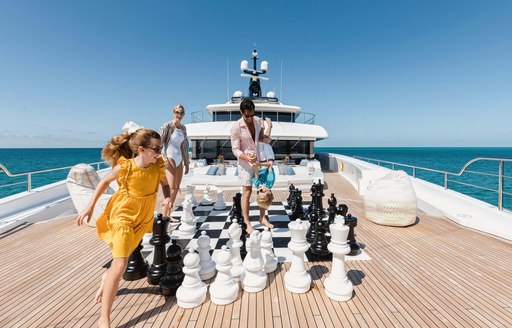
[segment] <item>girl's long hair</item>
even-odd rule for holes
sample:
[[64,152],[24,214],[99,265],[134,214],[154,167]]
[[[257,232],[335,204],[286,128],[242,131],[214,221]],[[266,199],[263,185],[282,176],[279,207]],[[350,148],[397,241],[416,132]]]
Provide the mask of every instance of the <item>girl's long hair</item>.
[[102,151],[102,158],[113,166],[117,164],[118,159],[122,156],[128,159],[137,156],[137,151],[139,146],[146,147],[150,146],[152,138],[161,139],[160,135],[155,131],[150,129],[142,128],[133,133],[122,133],[112,138],[105,146]]

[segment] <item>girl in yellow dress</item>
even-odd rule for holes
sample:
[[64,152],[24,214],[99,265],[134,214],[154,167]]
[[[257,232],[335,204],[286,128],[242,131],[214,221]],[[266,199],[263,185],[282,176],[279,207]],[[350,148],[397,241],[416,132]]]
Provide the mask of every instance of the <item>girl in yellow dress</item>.
[[123,133],[112,138],[102,151],[102,157],[112,164],[113,170],[103,178],[98,185],[86,208],[77,216],[77,222],[79,226],[90,220],[97,200],[113,180],[117,180],[119,188],[109,201],[103,214],[98,218],[96,225],[99,238],[107,243],[112,250],[113,260],[110,267],[103,276],[101,285],[95,297],[96,302],[101,302],[101,315],[98,323],[100,327],[110,327],[110,312],[118,289],[120,280],[127,266],[128,257],[141,241],[145,233],[152,232],[154,212],[159,184],[161,185],[164,196],[162,207],[164,216],[169,216],[170,189],[164,173],[164,163],[160,155],[161,151],[161,136],[153,130],[141,128],[132,133]]

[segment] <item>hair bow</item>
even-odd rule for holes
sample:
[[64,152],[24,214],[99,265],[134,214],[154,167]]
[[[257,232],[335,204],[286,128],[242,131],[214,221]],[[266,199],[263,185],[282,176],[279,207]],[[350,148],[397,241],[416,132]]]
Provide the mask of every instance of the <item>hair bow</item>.
[[131,134],[135,133],[137,130],[143,128],[143,126],[140,126],[135,123],[131,121],[125,123],[122,129],[123,131],[128,133]]

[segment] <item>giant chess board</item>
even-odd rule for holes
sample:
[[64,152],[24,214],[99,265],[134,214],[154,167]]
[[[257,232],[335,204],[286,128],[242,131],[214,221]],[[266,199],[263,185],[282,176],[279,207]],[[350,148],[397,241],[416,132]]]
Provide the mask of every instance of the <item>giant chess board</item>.
[[[188,237],[183,237],[177,229],[180,223],[170,223],[171,237],[177,239],[179,245],[185,250],[191,247],[197,248],[197,239],[201,234],[202,231],[206,231],[207,235],[212,239],[210,241],[212,257],[215,259],[222,246],[226,244],[229,239],[228,232],[228,227],[232,223],[228,221],[228,215],[233,202],[226,202],[227,206],[225,210],[214,210],[213,205],[207,206],[200,205],[194,208],[193,212],[197,220],[197,231],[192,238]],[[267,211],[270,222],[275,226],[271,231],[273,238],[274,252],[280,262],[289,262],[292,258],[292,253],[287,246],[290,241],[290,233],[288,227],[291,211],[283,202],[273,202]],[[250,220],[254,228],[263,232],[264,226],[258,222],[259,218],[259,209],[255,202],[250,205]],[[370,257],[363,250],[360,255],[352,256],[346,256],[346,260],[370,260]],[[331,260],[331,256],[324,258],[315,258],[309,251],[304,254],[304,261]],[[177,219],[181,218],[183,211],[181,206],[170,215]],[[306,210],[310,203],[305,201],[302,207]]]

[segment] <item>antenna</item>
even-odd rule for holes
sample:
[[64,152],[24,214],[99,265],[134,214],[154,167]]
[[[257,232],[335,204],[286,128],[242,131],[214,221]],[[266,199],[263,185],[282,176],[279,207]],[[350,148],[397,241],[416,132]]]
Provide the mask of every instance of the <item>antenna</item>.
[[283,96],[283,86],[282,88],[283,82],[283,62],[281,59],[281,70],[280,87],[280,98],[282,102]]
[[227,84],[227,100],[231,99],[230,98],[229,83],[229,59],[227,56],[226,61],[226,68]]

